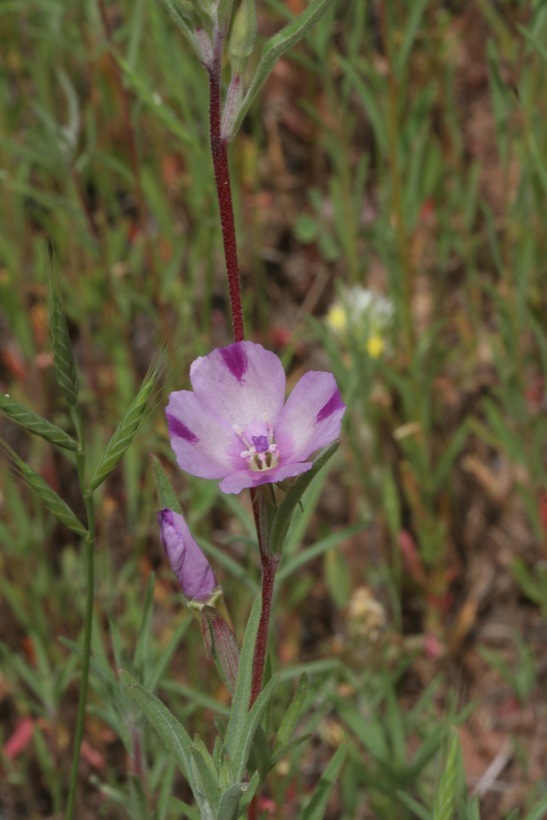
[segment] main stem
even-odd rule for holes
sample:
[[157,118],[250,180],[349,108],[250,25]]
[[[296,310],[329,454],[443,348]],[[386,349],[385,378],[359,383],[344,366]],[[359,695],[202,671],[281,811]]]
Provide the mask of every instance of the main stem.
[[[213,62],[208,68],[210,99],[210,140],[213,165],[221,222],[231,309],[234,342],[244,341],[244,329],[237,248],[227,149],[227,140],[222,137],[221,128],[221,76],[223,36],[218,31],[215,38]],[[249,708],[253,705],[262,688],[275,577],[279,558],[271,555],[262,538],[261,505],[257,490],[251,490],[251,498],[260,551],[262,567],[262,606],[255,647]],[[248,820],[255,820],[259,808],[256,795],[248,809]]]
[[231,308],[234,341],[238,342],[244,340],[244,329],[236,238],[227,149],[227,140],[222,137],[221,130],[221,87],[222,35],[218,32],[216,36],[213,64],[208,68],[210,97],[210,138],[212,158],[221,223]]

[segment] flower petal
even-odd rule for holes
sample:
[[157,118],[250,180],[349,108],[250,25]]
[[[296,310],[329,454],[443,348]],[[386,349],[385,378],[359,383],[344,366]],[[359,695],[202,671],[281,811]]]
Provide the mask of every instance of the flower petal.
[[171,393],[166,413],[171,444],[181,468],[192,475],[212,479],[221,478],[245,465],[245,461],[239,456],[242,449],[241,441],[231,428],[205,405],[195,394],[189,391],[179,391]]
[[222,491],[228,494],[235,494],[246,488],[251,488],[268,483],[274,483],[290,477],[293,477],[305,472],[312,467],[312,462],[286,464],[267,470],[262,471],[242,470],[236,471],[227,476],[220,482],[219,486]]
[[162,541],[171,566],[181,585],[183,592],[187,599],[192,600],[204,601],[208,600],[218,585],[215,575],[206,557],[192,536],[184,519],[181,515],[168,508],[163,508],[158,514]]
[[334,378],[331,373],[310,371],[299,380],[288,399],[275,430],[276,439],[282,463],[305,460],[317,450],[328,445],[340,435],[341,421],[345,411],[345,405],[342,400]]
[[193,389],[202,402],[231,425],[236,425],[250,435],[254,429],[262,431],[265,416],[274,426],[280,414],[284,403],[286,384],[285,374],[280,360],[275,354],[252,342],[238,342],[223,348],[215,349],[209,354],[194,361],[190,370],[190,378]]

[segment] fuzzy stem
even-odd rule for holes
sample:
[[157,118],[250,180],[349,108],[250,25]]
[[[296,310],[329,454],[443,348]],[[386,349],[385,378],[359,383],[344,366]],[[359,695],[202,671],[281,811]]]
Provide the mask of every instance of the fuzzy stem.
[[249,708],[253,705],[262,688],[264,670],[267,651],[267,644],[275,578],[280,556],[271,553],[268,545],[263,543],[262,530],[262,507],[259,493],[256,489],[251,491],[252,507],[257,531],[262,568],[262,608],[258,628],[253,662],[251,692]]
[[218,31],[216,35],[213,63],[208,67],[210,99],[210,138],[212,158],[221,223],[231,308],[234,341],[238,342],[244,340],[244,326],[242,309],[237,248],[227,149],[227,140],[221,137],[221,64],[223,35]]

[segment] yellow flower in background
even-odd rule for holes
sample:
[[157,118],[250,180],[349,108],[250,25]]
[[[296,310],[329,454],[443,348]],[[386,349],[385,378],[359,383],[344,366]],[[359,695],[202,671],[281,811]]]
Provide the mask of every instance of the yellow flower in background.
[[327,315],[326,320],[327,323],[331,328],[340,333],[344,332],[347,328],[348,322],[348,318],[346,308],[340,304],[336,303],[330,309]]
[[339,337],[348,343],[352,339],[373,359],[380,358],[390,347],[390,333],[393,320],[394,311],[392,302],[381,293],[357,286],[341,290],[339,299],[335,301],[327,313],[325,321],[329,328]]
[[369,356],[374,359],[379,358],[383,353],[385,349],[385,343],[381,336],[377,334],[373,334],[368,338],[366,346]]

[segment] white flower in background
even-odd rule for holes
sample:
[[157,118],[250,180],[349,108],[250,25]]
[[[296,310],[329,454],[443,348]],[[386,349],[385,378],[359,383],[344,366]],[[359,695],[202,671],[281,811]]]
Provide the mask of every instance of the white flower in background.
[[342,291],[339,298],[332,305],[326,317],[327,325],[342,338],[352,338],[364,346],[366,351],[371,358],[379,358],[389,346],[389,333],[394,319],[394,307],[392,301],[379,292],[364,288],[360,286],[353,286]]

